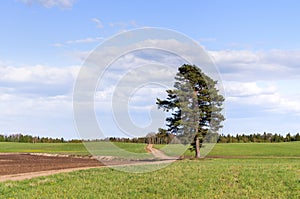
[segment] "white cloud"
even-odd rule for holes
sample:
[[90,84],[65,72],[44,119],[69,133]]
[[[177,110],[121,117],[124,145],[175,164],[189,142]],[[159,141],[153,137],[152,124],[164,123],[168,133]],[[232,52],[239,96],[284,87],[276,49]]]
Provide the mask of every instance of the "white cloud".
[[56,47],[64,47],[65,45],[61,43],[53,43],[55,44],[51,44],[51,46]]
[[224,81],[224,85],[226,93],[226,103],[229,104],[230,108],[234,108],[234,106],[238,106],[242,109],[238,112],[249,111],[254,108],[258,111],[252,116],[256,117],[263,112],[271,112],[279,114],[295,114],[300,115],[300,93],[294,93],[289,95],[285,94],[277,87],[275,83],[265,82],[244,82]]
[[[260,51],[238,50],[222,50],[220,51],[208,51],[208,53],[216,64],[217,67],[220,71],[223,79],[227,81],[242,81],[250,82],[248,81],[270,80],[289,79],[291,78],[300,79],[300,50],[288,51],[280,50]],[[192,62],[199,58],[201,52],[195,52],[191,50],[190,45],[186,45],[174,39],[150,39],[138,42],[131,47],[142,52],[144,48],[154,46],[159,49],[176,49],[176,53],[180,56]],[[121,42],[118,46],[107,46],[103,52],[99,52],[95,58],[99,57],[109,60],[113,60],[117,58],[111,56],[120,52],[120,56],[126,49]],[[163,52],[161,58],[153,61],[167,63],[176,64],[180,63],[172,56],[166,56]],[[80,52],[75,56],[81,56],[81,59],[86,59],[90,52]],[[141,56],[131,56],[127,55],[128,62],[137,60]],[[155,56],[159,58],[159,54],[157,51],[153,51],[154,56],[149,59],[154,59]],[[166,59],[170,58],[170,60]]]
[[[220,69],[226,93],[227,100],[231,105],[230,109],[238,103],[241,108],[240,112],[242,115],[242,111],[249,111],[256,106],[258,112],[256,114],[262,114],[261,111],[277,113],[278,114],[300,114],[300,93],[294,89],[300,81],[300,51],[295,50],[293,51],[275,50],[267,51],[238,51],[236,50],[232,51],[228,50],[226,51],[211,51],[210,53],[213,57],[217,65]],[[281,80],[285,80],[287,82],[285,87],[279,87]],[[287,93],[287,89],[292,92]]]
[[[228,51],[209,51],[221,73],[221,76],[224,82],[227,100],[231,102],[240,104],[241,112],[250,107],[256,106],[261,111],[273,112],[278,114],[285,113],[300,113],[299,104],[300,99],[294,96],[298,95],[294,90],[287,96],[282,89],[277,86],[277,81],[287,79],[299,79],[300,69],[300,51],[293,51],[273,50],[269,51],[227,50]],[[115,68],[110,67],[106,70],[108,77],[112,77],[122,78],[123,72],[127,70],[133,69],[132,66],[139,66],[146,63],[150,60],[154,63],[159,63],[169,65],[175,68],[180,66],[180,61],[171,56],[155,56],[161,54],[157,51],[149,52],[145,53],[141,50],[141,53],[132,54],[128,54],[124,56],[115,63]],[[136,49],[141,49],[145,46],[149,46],[154,45],[166,50],[166,46],[172,49],[179,49],[180,56],[189,58],[193,61],[195,57],[199,56],[197,52],[191,52],[188,47],[182,47],[178,41],[172,40],[149,40],[135,44]],[[108,48],[101,54],[94,56],[96,59],[103,58],[109,60],[115,59],[112,52],[122,52],[122,48],[113,46]],[[156,76],[151,74],[151,71],[148,71],[144,74],[140,74],[131,79],[134,82],[138,82],[140,78],[146,78]],[[166,78],[166,73],[161,71],[154,71],[159,79],[160,75],[161,79]],[[109,69],[115,69],[116,74],[110,74]],[[135,100],[143,100],[139,96],[135,96]],[[288,85],[295,88],[295,83]],[[117,84],[112,81],[108,83]]]
[[222,74],[223,79],[228,81],[232,80],[237,81],[250,81],[269,80],[292,79],[290,78],[299,79],[300,77],[300,51],[295,50],[293,51],[276,50],[266,51],[249,51],[227,50],[225,51],[210,51],[209,53],[214,59]]
[[74,81],[76,77],[79,70],[79,66],[63,67],[60,68],[56,67],[52,67],[41,65],[37,65],[35,66],[18,67],[8,66],[0,66],[0,81],[2,84],[5,83],[22,83],[55,84],[63,84]]
[[[73,56],[79,58],[81,61],[86,60],[91,53],[94,55],[89,57],[89,61],[95,63],[101,62],[102,63],[114,61],[119,58],[114,56],[117,55],[122,56],[124,52],[134,49],[140,52],[140,55],[131,56],[130,54],[127,54],[125,58],[129,61],[123,65],[119,65],[121,69],[129,65],[128,62],[132,65],[137,65],[132,62],[139,60],[144,60],[144,63],[148,63],[150,62],[155,63],[159,63],[177,67],[183,64],[184,59],[192,62],[196,60],[203,56],[202,52],[195,52],[191,50],[190,45],[178,41],[174,39],[162,40],[149,39],[141,42],[138,42],[130,46],[123,45],[128,41],[121,42],[114,46],[106,46],[101,50],[94,52],[89,51],[83,52],[75,52]],[[168,52],[159,49],[173,49]],[[149,51],[149,49],[153,48],[152,52]],[[142,52],[148,50],[146,54]],[[142,56],[148,56],[144,58]]]
[[[133,99],[135,103],[140,102],[136,99],[141,99],[141,91],[131,96],[135,90],[145,86],[148,83],[160,83],[162,86],[165,85],[173,86],[173,78],[176,72],[176,67],[173,60],[169,57],[164,62],[163,57],[155,58],[154,53],[149,51],[131,53],[120,57],[107,68],[102,75],[99,81],[99,86],[95,95],[96,109],[99,111],[109,111],[111,108],[111,103],[114,94],[120,99],[124,99],[128,103]],[[155,100],[157,96],[155,92],[156,88],[151,88],[142,91],[147,96],[142,102],[141,106],[145,107],[144,104],[155,104]],[[106,50],[104,58],[110,57],[110,50]],[[174,65],[173,69],[165,67],[172,64]],[[103,59],[103,54],[94,57]],[[144,56],[151,55],[149,58]],[[166,64],[166,66],[162,64]]]
[[131,27],[136,27],[138,26],[136,21],[134,20],[130,20],[132,21],[124,22],[112,22],[108,24],[112,27],[116,27],[122,29],[120,30],[124,30]]
[[[287,88],[293,88],[300,84],[300,51],[285,51],[281,50],[261,51],[251,51],[226,50],[208,52],[214,59],[221,73],[226,93],[226,111],[231,115],[236,114],[237,118],[246,115],[258,119],[263,115],[272,113],[276,116],[287,115],[300,115],[300,92],[296,89],[289,89],[289,93],[286,93]],[[70,115],[72,111],[71,93],[80,66],[64,67],[35,66],[15,67],[2,63],[0,67],[0,108],[3,114],[2,119],[9,118],[10,115],[21,116],[25,114],[40,115],[45,114],[45,118],[66,112]],[[170,49],[178,49],[180,56],[193,60],[197,57],[199,52],[191,52],[188,45],[183,47],[177,40],[149,40],[134,45],[136,52],[119,57],[112,57],[118,52],[123,52],[122,46],[109,46],[102,52],[93,56],[91,62],[104,61],[117,59],[107,69],[101,78],[103,81],[95,94],[95,106],[97,114],[106,117],[105,113],[111,110],[111,102],[113,93],[118,83],[126,75],[130,75],[126,82],[129,89],[135,83],[144,82],[152,79],[159,83],[172,79],[174,74],[163,69],[154,71],[152,66],[147,70],[138,71],[139,67],[150,63],[154,65],[167,65],[174,68],[179,67],[182,62],[179,58],[159,51],[139,50],[146,46],[157,46],[164,50],[166,46]],[[161,93],[155,88],[147,87],[138,91],[128,98],[128,103],[135,113],[145,109],[150,110],[155,98]],[[94,41],[98,38],[88,38],[68,41],[65,44],[74,44]],[[280,87],[279,80],[288,80],[293,78],[293,83],[287,82],[284,89]],[[77,56],[84,60],[90,52],[78,52]],[[129,90],[124,87],[124,93]],[[61,87],[68,87],[61,91]]]
[[272,94],[276,91],[276,87],[268,82],[267,85],[261,86],[258,85],[258,82],[244,82],[228,81],[224,81],[223,84],[225,88],[226,94],[231,97],[245,97],[249,96],[266,95]]
[[39,4],[47,8],[49,8],[57,6],[61,8],[72,8],[72,7],[75,2],[75,0],[18,0],[29,5],[34,4]]
[[96,27],[100,29],[104,28],[103,27],[103,24],[101,20],[96,18],[92,18],[91,20],[96,23]]
[[74,128],[72,112],[72,98],[70,95],[52,96],[23,96],[18,93],[8,94],[0,93],[0,108],[1,112],[0,117],[0,127],[1,125],[0,133],[4,133],[9,134],[18,132],[40,136],[61,137],[67,138],[69,139],[73,138],[78,137],[75,132]]
[[81,44],[92,43],[98,42],[104,39],[103,37],[86,37],[88,38],[73,40],[69,40],[63,43],[57,43],[51,44],[51,46],[56,47],[65,47],[69,45],[77,44]]
[[77,76],[80,66],[60,67],[53,67],[41,65],[33,66],[13,66],[6,63],[0,63],[0,111],[1,109],[0,119],[1,133],[9,133],[18,132],[34,134],[36,133],[41,136],[65,137],[69,138],[76,137],[76,135],[73,127],[72,114],[72,94],[74,81]]
[[2,116],[10,117],[27,116],[25,117],[32,116],[47,116],[44,114],[55,116],[61,115],[62,116],[65,111],[70,112],[72,107],[72,99],[70,95],[48,96],[22,96],[17,93],[12,94],[0,94],[1,108]]
[[105,39],[102,37],[97,37],[93,38],[89,37],[88,38],[75,40],[70,40],[65,43],[70,44],[76,44],[87,43],[100,42],[98,41]]

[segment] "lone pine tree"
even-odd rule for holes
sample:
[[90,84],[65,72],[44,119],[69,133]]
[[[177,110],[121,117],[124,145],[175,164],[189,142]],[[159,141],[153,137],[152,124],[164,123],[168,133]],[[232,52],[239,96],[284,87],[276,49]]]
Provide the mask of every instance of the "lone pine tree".
[[218,89],[216,88],[217,82],[212,79],[205,74],[195,65],[187,65],[185,64],[178,68],[178,72],[175,77],[174,90],[166,90],[168,96],[165,100],[157,99],[156,105],[160,108],[167,112],[171,112],[171,116],[166,118],[167,126],[169,131],[178,137],[186,144],[191,143],[193,148],[195,151],[195,157],[200,159],[200,150],[201,144],[209,131],[216,133],[222,127],[221,122],[225,120],[225,119],[221,112],[222,110],[222,105],[224,101],[224,97],[220,94]]

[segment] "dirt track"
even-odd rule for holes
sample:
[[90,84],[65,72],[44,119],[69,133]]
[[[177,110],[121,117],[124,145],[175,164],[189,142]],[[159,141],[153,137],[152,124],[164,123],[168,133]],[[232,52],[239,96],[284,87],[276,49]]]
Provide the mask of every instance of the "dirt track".
[[166,155],[166,154],[161,151],[157,149],[153,148],[153,144],[148,144],[146,148],[146,149],[150,154],[151,152],[153,156],[158,159],[165,160],[172,160],[176,159],[175,157],[171,157]]

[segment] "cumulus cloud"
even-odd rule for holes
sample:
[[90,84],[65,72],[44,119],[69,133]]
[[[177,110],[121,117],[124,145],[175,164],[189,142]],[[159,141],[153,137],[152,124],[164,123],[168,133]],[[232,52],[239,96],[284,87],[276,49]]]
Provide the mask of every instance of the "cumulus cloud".
[[[278,87],[275,82],[246,82],[224,81],[224,85],[226,93],[226,102],[229,106],[228,109],[235,109],[235,107],[240,107],[239,114],[244,114],[241,112],[254,112],[252,116],[256,117],[264,112],[270,112],[280,114],[295,114],[300,115],[300,93],[286,94],[281,91]],[[256,112],[252,111],[255,110]]]
[[17,93],[12,93],[10,94],[1,94],[0,97],[1,104],[0,104],[2,116],[12,117],[25,116],[41,116],[47,113],[48,115],[57,116],[60,114],[63,116],[64,110],[68,110],[70,113],[72,106],[72,99],[70,95],[45,96],[34,96],[36,97],[31,96],[29,97],[20,95]]
[[75,2],[75,0],[18,0],[29,5],[34,4],[39,4],[47,8],[49,8],[57,6],[61,8],[72,8],[72,7]]
[[79,70],[80,66],[60,67],[52,67],[41,65],[35,66],[16,67],[10,66],[0,66],[0,90],[2,94],[7,94],[31,98],[40,97],[46,97],[64,95],[69,95],[73,90],[73,86]]
[[0,108],[1,112],[0,117],[0,125],[1,127],[0,132],[9,134],[14,133],[23,133],[41,136],[59,137],[63,137],[69,139],[76,137],[76,134],[74,130],[72,116],[72,98],[70,95],[52,96],[23,96],[18,93],[14,93],[8,94],[0,93]]
[[57,43],[51,44],[51,46],[56,47],[65,47],[69,45],[78,44],[82,44],[93,43],[98,42],[104,39],[103,37],[88,37],[83,39],[69,40],[63,43]]
[[223,79],[228,80],[250,81],[269,80],[292,79],[290,78],[299,79],[300,75],[300,51],[295,50],[291,51],[278,50],[264,51],[227,50],[225,51],[210,51],[209,54],[213,57],[215,62],[219,68],[222,75]]
[[135,20],[132,20],[128,22],[112,22],[108,24],[112,27],[117,27],[123,29],[125,29],[131,27],[136,27],[138,26]]
[[[203,62],[207,62],[206,55],[204,51],[200,52],[196,52],[192,50],[190,44],[187,44],[174,39],[149,39],[136,43],[130,46],[126,46],[126,41],[120,42],[113,46],[106,46],[97,52],[97,50],[93,52],[89,51],[83,52],[75,52],[73,57],[80,59],[82,62],[88,58],[89,62],[96,63],[104,63],[114,61],[119,58],[115,55],[122,56],[124,52],[128,52],[135,51],[135,56],[128,54],[124,57],[128,60],[125,64],[119,64],[120,68],[128,67],[128,65],[137,65],[133,62],[145,60],[142,62],[147,63],[151,62],[154,63],[159,63],[177,67],[184,63],[188,63],[187,59],[191,62],[197,62],[203,58]],[[127,35],[131,41],[130,34]],[[160,49],[167,49],[165,51]]]
[[[265,51],[229,50],[225,51],[211,51],[209,52],[219,69],[225,88],[227,99],[232,102],[237,102],[246,106],[251,105],[255,105],[261,109],[287,113],[291,111],[294,112],[299,112],[297,103],[292,94],[290,97],[284,94],[276,84],[277,80],[292,79],[299,79],[300,69],[298,66],[300,62],[300,51],[289,51],[277,50]],[[125,55],[115,63],[115,67],[111,67],[106,70],[108,76],[122,78],[122,72],[133,68],[131,66],[139,66],[146,63],[150,60],[154,63],[160,63],[169,65],[175,68],[179,67],[183,62],[175,57],[156,51],[146,51],[140,50],[133,54],[129,54]],[[149,39],[141,43],[136,43],[136,49],[140,49],[144,46],[152,46],[150,45],[160,46],[163,50],[167,46],[171,49],[179,49],[180,56],[193,60],[200,55],[195,52],[191,52],[188,47],[183,47],[178,41],[172,40],[153,40]],[[101,54],[96,54],[95,59],[103,58],[109,60],[116,59],[112,56],[116,52],[123,50],[118,46],[113,46],[108,48]],[[137,81],[142,77],[152,77],[151,71],[146,71],[150,75],[140,74],[135,76],[131,81]],[[163,76],[168,73],[160,71],[156,71],[157,77]],[[109,69],[117,73],[118,75],[109,74]],[[81,54],[84,58],[89,53]],[[295,83],[289,86],[294,87]],[[96,62],[97,60],[92,60]]]
[[74,80],[76,79],[79,68],[79,66],[62,67],[52,67],[43,65],[29,66],[14,66],[7,63],[0,63],[0,111],[1,109],[0,119],[1,133],[7,132],[8,133],[18,132],[27,133],[49,136],[54,136],[75,137],[74,135],[72,119],[72,95]]
[[[102,110],[108,110],[111,106],[111,102],[113,99],[121,99],[126,106],[130,103],[131,108],[153,107],[155,104],[156,97],[160,97],[162,89],[170,89],[173,85],[174,77],[177,71],[177,67],[178,63],[174,65],[170,63],[164,62],[161,54],[157,57],[154,56],[154,52],[150,50],[144,50],[143,53],[137,51],[133,53],[124,55],[110,65],[102,74],[96,94],[97,107],[98,107],[100,111],[102,106]],[[171,58],[167,59],[171,61]],[[117,100],[116,103],[120,103]]]
[[104,28],[103,27],[103,24],[101,20],[96,18],[93,18],[90,20],[96,23],[96,27],[100,29]]
[[51,46],[56,47],[64,47],[65,45],[61,43],[54,43],[52,44],[51,45]]
[[77,44],[86,43],[90,43],[97,42],[104,39],[103,37],[97,37],[93,38],[89,37],[88,38],[75,40],[70,40],[65,43],[70,44]]
[[79,70],[79,66],[64,67],[60,68],[56,67],[52,67],[41,65],[38,65],[34,66],[19,67],[7,66],[0,66],[0,81],[2,84],[5,83],[26,83],[59,84],[66,84],[64,83],[72,82],[76,76]]
[[[294,79],[293,84],[287,83],[286,88],[293,87],[300,84],[300,66],[300,51],[271,50],[267,51],[229,50],[209,51],[219,69],[225,89],[226,97],[226,110],[231,117],[236,113],[236,118],[240,118],[244,115],[257,118],[268,113],[274,113],[274,115],[289,114],[300,115],[300,92],[293,88],[290,93],[286,93],[286,89],[281,88],[278,80],[285,80]],[[96,53],[88,60],[97,64],[99,60],[111,63],[105,71],[95,94],[95,103],[96,113],[102,117],[106,117],[104,113],[111,109],[112,96],[119,83],[124,95],[130,96],[127,100],[127,105],[136,113],[152,109],[155,98],[163,94],[164,89],[148,86],[132,88],[137,84],[148,81],[166,83],[174,77],[175,73],[166,70],[162,67],[158,68],[153,67],[165,65],[172,67],[176,70],[183,62],[182,57],[194,61],[200,53],[191,51],[188,46],[181,45],[177,40],[158,40],[150,39],[134,45],[135,52],[123,55],[122,43],[118,46],[107,46],[102,52]],[[64,115],[65,111],[71,114],[72,106],[71,92],[79,70],[80,66],[60,67],[51,67],[42,65],[21,67],[11,66],[2,62],[0,66],[0,105],[3,115],[2,119],[9,118],[10,114],[16,116],[28,113],[39,114],[48,112],[51,117],[57,113]],[[156,46],[162,49],[178,49],[179,55],[177,56],[158,50],[141,50],[145,46]],[[94,38],[78,39],[66,42],[66,44],[93,42]],[[90,52],[79,52],[74,56],[86,59]],[[121,57],[114,57],[119,51]],[[138,69],[148,64],[148,68]],[[126,84],[121,83],[126,79]]]
[[[278,114],[296,114],[300,115],[300,103],[299,92],[294,89],[296,85],[300,83],[300,51],[296,50],[272,50],[266,51],[226,50],[222,51],[209,51],[210,55],[214,58],[215,62],[221,73],[226,93],[226,98],[229,111],[234,110],[236,106],[240,107],[240,110],[236,110],[241,116],[246,112],[251,112],[253,117],[264,114],[262,112],[270,112]],[[283,88],[281,85],[281,81],[287,82]],[[285,92],[291,90],[291,92]]]
[[228,81],[224,81],[223,84],[225,88],[226,94],[231,97],[245,97],[249,96],[266,95],[272,94],[276,91],[276,87],[270,83],[266,83],[266,85],[260,86],[259,87],[259,82],[246,82]]

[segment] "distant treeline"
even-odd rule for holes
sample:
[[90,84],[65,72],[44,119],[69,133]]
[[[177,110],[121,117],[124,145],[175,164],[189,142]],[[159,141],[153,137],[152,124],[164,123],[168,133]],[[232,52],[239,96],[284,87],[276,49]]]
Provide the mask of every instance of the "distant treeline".
[[63,139],[65,138],[55,138],[43,137],[28,135],[19,134],[5,135],[1,135],[0,133],[0,142],[14,142],[31,143],[60,143],[67,142]]
[[[285,142],[300,141],[300,135],[298,132],[296,135],[292,135],[289,133],[284,136],[283,136],[279,134],[265,133],[261,134],[259,133],[255,133],[257,134],[244,135],[246,134],[229,135],[231,134],[226,135],[222,134],[218,137],[217,143],[236,143],[263,142],[267,142],[271,143],[276,142]],[[124,142],[139,143],[143,143],[162,144],[177,143],[174,135],[169,133],[158,133],[154,134],[149,134],[145,137],[133,138],[132,139],[128,138],[119,138],[115,137],[107,138],[109,141],[114,142]],[[211,136],[216,138],[218,136]]]
[[144,143],[159,144],[163,144],[176,143],[176,136],[173,134],[165,132],[161,133],[150,133],[146,136],[145,137],[131,138],[123,138],[113,137],[107,138],[105,139],[111,142],[119,142],[138,143]]
[[[127,138],[111,137],[103,139],[87,140],[74,139],[70,140],[64,140],[64,138],[57,138],[43,137],[28,135],[19,134],[5,135],[0,135],[0,142],[11,142],[34,143],[79,143],[85,141],[106,141],[115,142],[138,143],[143,143],[162,144],[179,143],[175,135],[170,133],[164,132],[158,133],[149,133],[146,137],[131,138]],[[268,143],[277,142],[283,142],[300,141],[300,134],[292,135],[289,133],[284,136],[279,134],[265,133],[261,134],[257,132],[256,134],[244,135],[246,134],[229,135],[231,134],[225,135],[223,134],[219,135],[217,142],[220,143],[237,143],[260,142],[270,142]],[[215,135],[211,137],[217,138]]]
[[298,132],[296,135],[292,135],[289,133],[284,136],[283,136],[279,134],[263,133],[264,134],[256,133],[258,134],[254,134],[246,135],[244,134],[240,135],[238,134],[234,136],[235,135],[229,135],[231,134],[225,135],[223,134],[219,136],[218,143],[238,143],[257,142],[283,142],[300,141],[300,136]]

